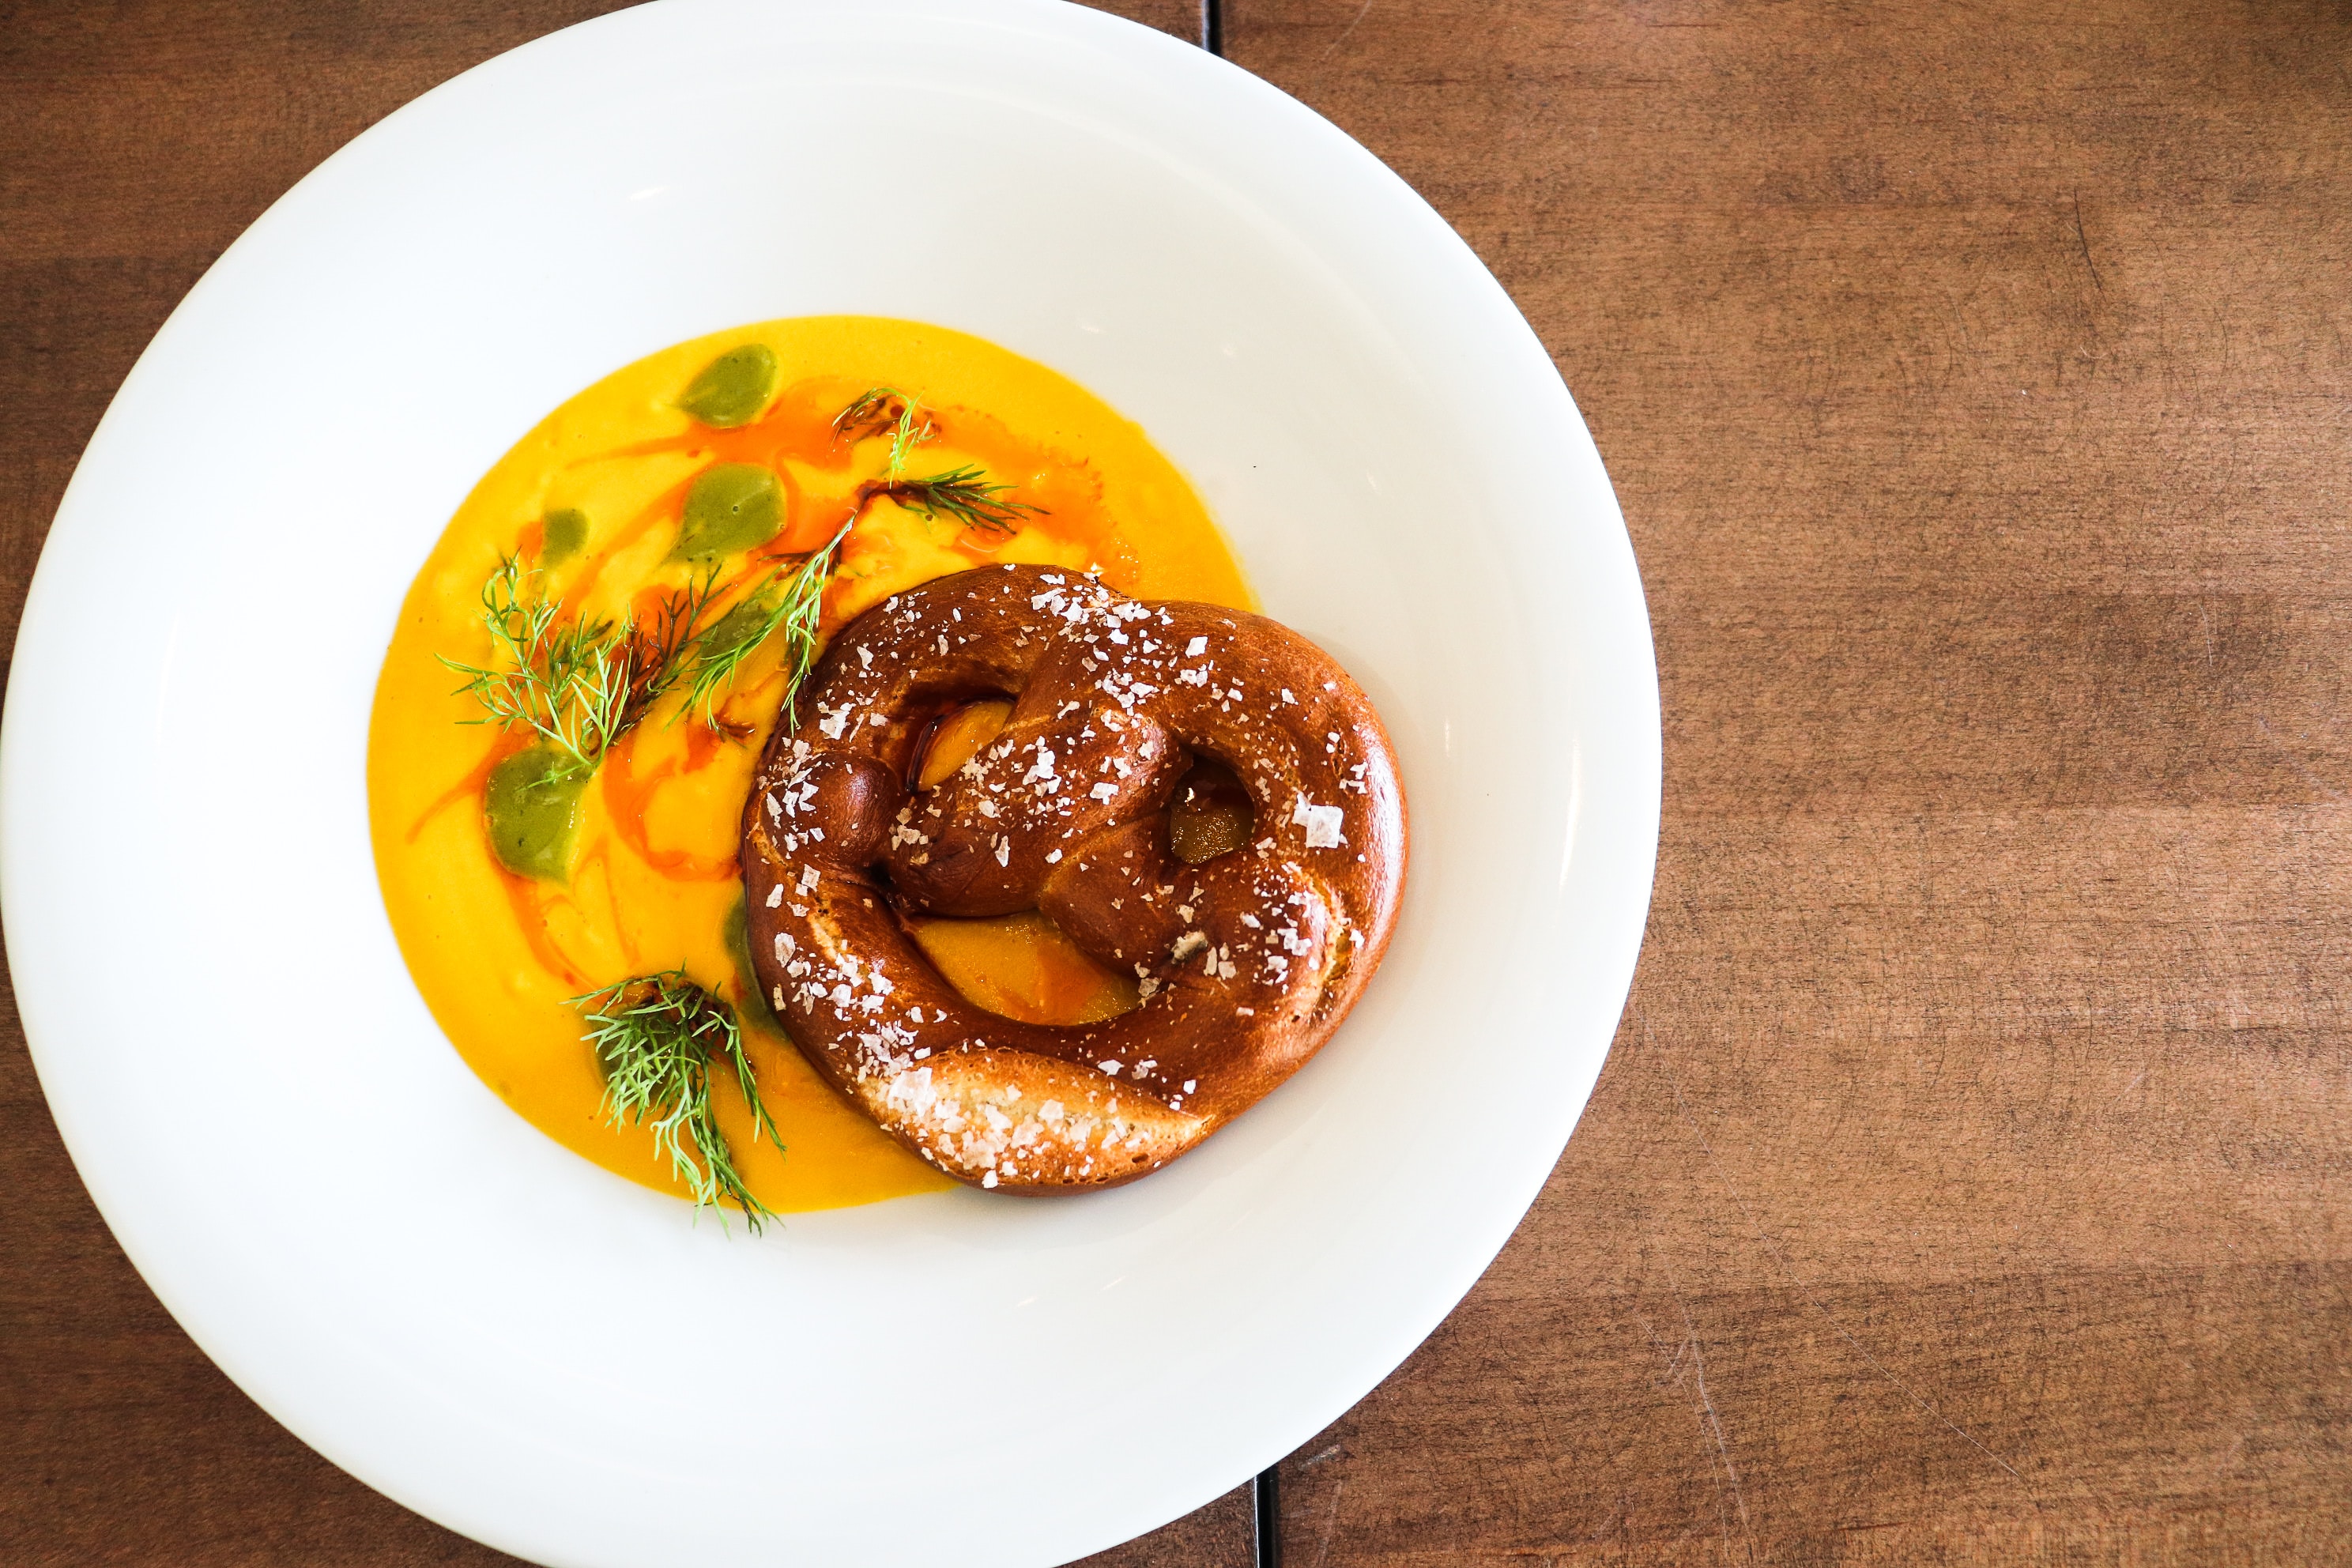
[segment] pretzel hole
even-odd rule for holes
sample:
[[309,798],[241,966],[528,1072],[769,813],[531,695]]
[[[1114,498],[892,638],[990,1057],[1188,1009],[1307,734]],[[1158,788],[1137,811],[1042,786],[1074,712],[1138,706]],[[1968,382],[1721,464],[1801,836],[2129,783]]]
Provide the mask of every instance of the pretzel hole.
[[[972,919],[901,914],[903,924],[937,970],[966,1000],[992,1013],[1026,1023],[1064,1026],[1096,1023],[1131,1009],[1141,1001],[1135,979],[1100,966],[1076,946],[1048,917],[1034,910],[998,917]],[[918,742],[911,781],[915,788],[937,787],[990,743],[1003,728],[1013,708],[1010,700],[990,698],[962,703],[941,713]]]
[[969,702],[947,711],[935,721],[918,748],[919,762],[914,772],[915,788],[934,788],[978,753],[1005,726],[1013,707],[1009,700],[992,699]]
[[1063,1026],[1099,1022],[1136,1007],[1141,1000],[1136,980],[1097,965],[1042,912],[1030,910],[1000,917],[965,919],[906,915],[903,922],[935,968],[970,1002],[991,1012],[1025,1023]]
[[1254,806],[1248,794],[1232,770],[1216,759],[1201,754],[1178,784],[1170,806],[1170,839],[1171,852],[1182,861],[1195,866],[1249,844],[1255,826]]

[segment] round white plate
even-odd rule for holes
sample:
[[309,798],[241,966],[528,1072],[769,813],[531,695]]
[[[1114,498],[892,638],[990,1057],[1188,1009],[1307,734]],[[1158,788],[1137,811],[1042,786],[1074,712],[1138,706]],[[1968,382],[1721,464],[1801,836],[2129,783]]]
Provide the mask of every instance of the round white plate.
[[[1057,1563],[1109,1546],[1202,1505],[1310,1437],[1391,1371],[1471,1287],[1538,1192],[1583,1106],[1628,990],[1650,889],[1661,786],[1655,673],[1636,567],[1601,462],[1545,351],[1473,253],[1402,183],[1330,124],[1241,70],[1146,28],[1048,0],[667,1],[572,28],[488,62],[390,117],[305,178],[226,254],[158,334],[95,435],[50,534],[19,636],[0,755],[0,874],[9,958],[41,1079],[80,1171],[134,1263],[194,1338],[266,1409],[341,1466],[448,1527],[548,1564]],[[800,1218],[754,1242],[578,1160],[504,1109],[437,1033],[394,946],[370,861],[362,767],[371,691],[404,590],[456,505],[507,446],[571,393],[650,351],[731,323],[824,311],[895,315],[971,331],[1065,372],[1139,422],[1202,488],[1271,613],[1335,652],[1378,701],[1402,754],[1414,843],[1401,931],[1365,1002],[1307,1070],[1184,1162],[1122,1191],[1050,1202],[955,1193]]]

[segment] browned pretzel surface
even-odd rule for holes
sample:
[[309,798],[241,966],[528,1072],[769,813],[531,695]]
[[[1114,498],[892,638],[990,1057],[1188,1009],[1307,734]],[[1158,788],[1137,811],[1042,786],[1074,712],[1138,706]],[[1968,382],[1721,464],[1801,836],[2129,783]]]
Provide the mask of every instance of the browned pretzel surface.
[[[1392,748],[1367,697],[1321,649],[1267,618],[1198,603],[1134,601],[1073,572],[1013,565],[965,572],[895,596],[840,630],[802,691],[798,721],[770,742],[747,807],[744,863],[756,976],[805,1057],[885,1129],[948,1173],[983,1187],[1073,1191],[1130,1180],[1182,1153],[1280,1083],[1322,1045],[1361,992],[1391,938],[1406,858],[1403,808]],[[975,1006],[934,969],[901,926],[898,912],[982,917],[1037,908],[1091,956],[1138,979],[1142,1004],[1102,1023],[1058,1027],[1017,1022]],[[1168,805],[1196,753],[1218,759],[1242,780],[1255,812],[1250,843],[1195,867],[1171,854]],[[908,784],[933,721],[963,701],[1012,697],[1006,726],[957,771],[928,790]]]

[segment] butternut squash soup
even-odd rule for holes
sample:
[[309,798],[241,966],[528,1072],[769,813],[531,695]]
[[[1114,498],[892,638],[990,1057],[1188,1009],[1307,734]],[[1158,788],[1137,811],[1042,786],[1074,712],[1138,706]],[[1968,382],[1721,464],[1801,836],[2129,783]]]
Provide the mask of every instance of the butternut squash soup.
[[[391,921],[422,994],[466,1062],[521,1116],[566,1146],[621,1175],[748,1216],[866,1203],[950,1185],[831,1090],[793,1048],[750,976],[738,837],[754,765],[787,702],[834,630],[894,593],[983,563],[1024,563],[1069,568],[1138,597],[1250,606],[1242,575],[1195,492],[1137,426],[1064,376],[975,337],[916,322],[822,316],[770,321],[682,343],[617,371],[549,414],[479,481],[413,582],[379,680],[370,733],[369,789],[374,854]],[[992,920],[909,921],[917,942],[954,986],[979,1005],[1029,1023],[1087,1023],[1134,1005],[1134,982],[1097,967],[1034,911]],[[982,701],[940,721],[920,766],[940,778],[990,740],[1005,705]]]

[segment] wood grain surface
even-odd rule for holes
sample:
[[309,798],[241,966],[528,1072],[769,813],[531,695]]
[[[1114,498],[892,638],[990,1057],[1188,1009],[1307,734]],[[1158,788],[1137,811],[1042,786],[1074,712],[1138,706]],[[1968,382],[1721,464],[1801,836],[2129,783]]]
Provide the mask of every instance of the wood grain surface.
[[[1226,0],[1227,53],[1353,132],[1423,192],[1494,268],[1549,345],[1591,425],[1621,495],[1651,597],[1666,709],[1666,820],[1648,943],[1615,1054],[1549,1187],[1484,1282],[1393,1378],[1284,1467],[1291,1568],[1806,1563],[2259,1563],[2352,1562],[2352,1065],[2345,1003],[2352,904],[2352,12],[2339,3],[1843,4],[1842,0]],[[140,348],[206,263],[288,184],[371,121],[457,69],[599,7],[559,0],[59,4],[16,5],[0,29],[0,632],[10,637],[41,537],[81,445]],[[503,1560],[400,1510],[325,1464],[245,1401],[163,1314],[98,1222],[47,1119],[11,1014],[0,1085],[0,1563],[215,1565],[474,1563]],[[1249,1558],[1241,1494],[1093,1562],[1107,1568],[1236,1568]],[[1192,0],[1147,0],[1131,14],[1191,37]]]

